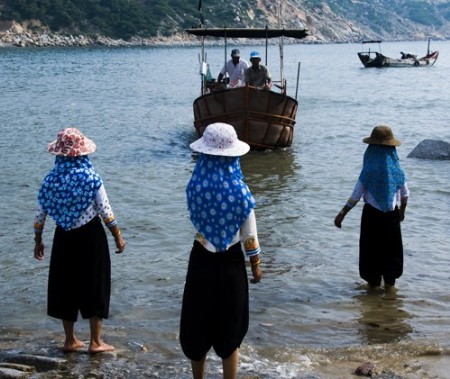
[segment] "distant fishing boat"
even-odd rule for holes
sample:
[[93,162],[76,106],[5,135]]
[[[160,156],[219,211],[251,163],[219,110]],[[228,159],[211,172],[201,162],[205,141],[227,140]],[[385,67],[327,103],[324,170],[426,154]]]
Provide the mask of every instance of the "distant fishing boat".
[[379,68],[386,67],[410,67],[433,66],[439,55],[439,51],[430,51],[430,40],[429,38],[427,52],[425,56],[417,58],[417,54],[400,52],[401,56],[400,58],[391,58],[386,56],[381,53],[381,40],[375,40],[363,41],[362,44],[378,44],[379,46],[378,51],[368,50],[357,53],[360,60],[365,67],[375,67]]
[[[187,29],[186,33],[201,37],[201,55],[200,59],[201,71],[201,95],[193,102],[194,124],[198,138],[202,136],[205,129],[209,124],[216,122],[223,122],[231,124],[235,129],[239,138],[249,144],[252,150],[259,150],[283,148],[291,146],[293,139],[296,116],[298,105],[297,100],[287,95],[287,87],[286,80],[283,76],[283,37],[301,39],[307,37],[307,31],[303,29],[271,29],[267,27],[258,29],[244,28],[208,28]],[[272,90],[264,90],[248,85],[220,90],[216,90],[216,81],[212,77],[206,60],[205,47],[205,37],[225,38],[225,62],[228,56],[227,51],[227,38],[266,39],[266,63],[268,39],[280,37],[280,81],[272,80],[273,86],[277,88],[280,92]],[[299,63],[297,75],[297,89],[300,67]]]

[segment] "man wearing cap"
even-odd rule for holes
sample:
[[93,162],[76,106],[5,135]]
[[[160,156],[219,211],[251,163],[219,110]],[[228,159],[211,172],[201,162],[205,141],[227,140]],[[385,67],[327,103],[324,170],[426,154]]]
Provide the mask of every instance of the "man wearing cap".
[[[217,81],[221,87],[217,89],[226,89],[226,84],[229,84],[230,88],[238,87],[243,85],[243,82],[245,71],[249,66],[248,62],[240,58],[240,51],[237,49],[233,49],[231,53],[231,59],[226,62],[219,74]],[[227,83],[221,82],[226,74],[228,74]]]
[[245,75],[244,79],[245,83],[251,86],[256,87],[261,89],[270,90],[272,85],[271,80],[271,74],[266,66],[260,64],[261,58],[259,52],[253,51],[250,55],[250,61],[252,65],[245,71]]

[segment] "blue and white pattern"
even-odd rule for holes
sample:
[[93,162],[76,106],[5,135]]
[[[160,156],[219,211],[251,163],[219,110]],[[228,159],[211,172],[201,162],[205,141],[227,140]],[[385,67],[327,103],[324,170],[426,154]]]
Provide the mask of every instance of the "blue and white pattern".
[[69,230],[86,209],[92,204],[97,192],[102,184],[102,179],[95,171],[87,155],[83,156],[71,157],[56,156],[55,165],[52,170],[44,179],[38,195],[38,201],[46,212],[50,215],[57,225],[61,227],[65,230]]
[[367,191],[374,197],[382,211],[386,212],[390,210],[392,204],[396,193],[406,183],[406,176],[400,165],[400,161],[395,147],[391,146],[377,145],[369,145],[364,155],[363,166],[359,179]]
[[245,220],[255,206],[255,201],[249,189],[244,180],[240,165],[239,157],[229,157],[201,154],[186,190],[187,198],[187,203],[191,221],[197,230],[219,251],[225,251]]

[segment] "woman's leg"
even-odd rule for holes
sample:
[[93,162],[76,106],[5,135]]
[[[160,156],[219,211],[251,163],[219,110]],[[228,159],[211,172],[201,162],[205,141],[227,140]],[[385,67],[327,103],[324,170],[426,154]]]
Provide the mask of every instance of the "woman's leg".
[[205,370],[206,354],[200,361],[197,361],[191,360],[191,364],[193,377],[195,379],[202,379],[204,378]]
[[90,339],[89,352],[94,353],[106,352],[115,350],[114,346],[107,344],[101,340],[102,323],[102,319],[94,316],[89,319],[90,325],[90,331],[91,335]]
[[63,326],[65,334],[65,340],[63,348],[64,353],[65,352],[72,352],[84,346],[83,342],[77,339],[74,333],[74,322],[72,321],[63,320]]
[[226,379],[236,379],[237,375],[238,364],[239,356],[239,349],[237,349],[227,358],[222,360],[223,366],[223,378]]

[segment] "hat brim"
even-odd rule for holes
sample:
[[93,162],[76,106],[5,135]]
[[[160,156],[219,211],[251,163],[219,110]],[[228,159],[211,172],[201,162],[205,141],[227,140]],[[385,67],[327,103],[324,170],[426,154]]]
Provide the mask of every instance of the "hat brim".
[[236,140],[231,147],[227,148],[216,148],[205,145],[205,144],[202,136],[201,138],[190,144],[190,148],[195,151],[206,154],[220,156],[226,156],[235,157],[242,156],[249,152],[250,146],[246,143],[239,140]]
[[60,149],[58,146],[58,140],[54,140],[53,142],[49,143],[47,151],[51,154],[59,156],[74,157],[79,156],[88,155],[96,151],[96,144],[90,139],[84,136],[84,146],[80,148],[74,149],[73,148],[67,149]]
[[401,141],[394,137],[394,138],[387,140],[382,141],[371,137],[367,137],[363,139],[363,142],[367,144],[379,145],[390,146],[399,146],[401,145]]

